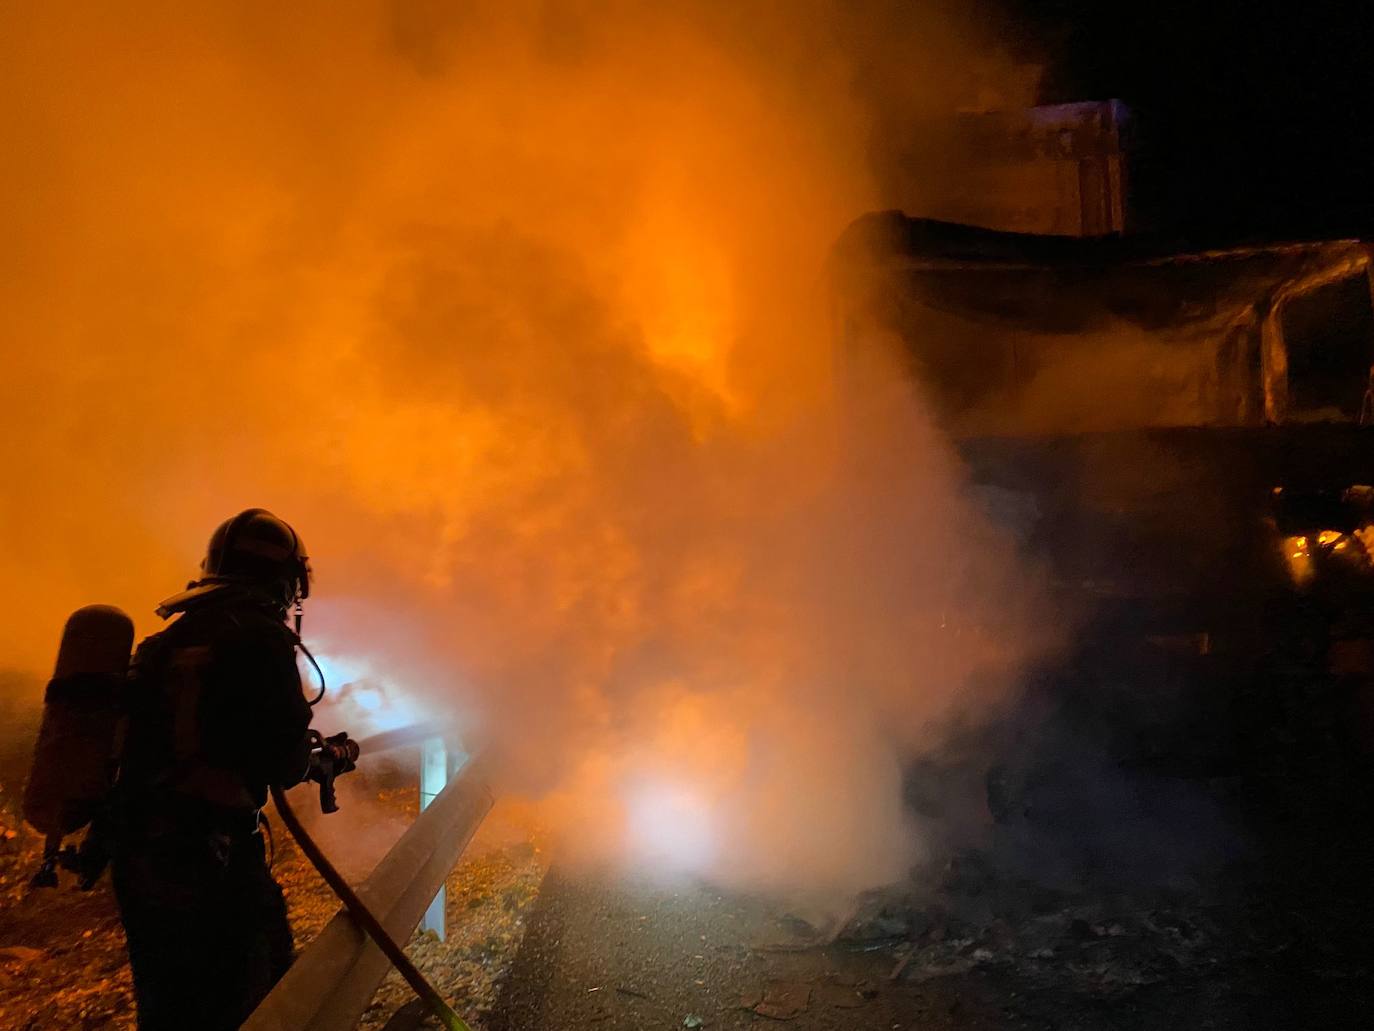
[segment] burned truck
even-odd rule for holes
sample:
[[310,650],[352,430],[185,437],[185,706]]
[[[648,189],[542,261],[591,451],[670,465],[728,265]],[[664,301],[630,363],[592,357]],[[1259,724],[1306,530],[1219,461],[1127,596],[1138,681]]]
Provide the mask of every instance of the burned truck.
[[[1265,751],[1276,733],[1322,736],[1318,766],[1374,753],[1374,323],[1370,304],[1371,247],[1363,238],[1186,245],[1149,236],[1066,237],[1003,232],[885,212],[861,217],[840,238],[832,255],[838,375],[859,378],[866,362],[898,355],[912,384],[962,457],[976,498],[1020,537],[1023,550],[1048,572],[1062,609],[1076,623],[1077,652],[1065,662],[1125,686],[1091,704],[1135,710],[1104,718],[1133,762],[1166,761],[1207,777],[1236,770],[1239,750]],[[1186,702],[1165,702],[1167,681]]]
[[1067,238],[1004,233],[886,213],[867,216],[850,227],[835,250],[841,369],[885,349],[902,353],[916,389],[956,443],[976,483],[1021,498],[1036,511],[1038,528],[1029,543],[1049,555],[1066,590],[1134,601],[1147,626],[1196,638],[1196,646],[1209,651],[1235,631],[1237,593],[1290,589],[1315,592],[1343,583],[1342,570],[1368,573],[1374,546],[1374,325],[1370,305],[1371,248],[1356,239],[1186,249],[1144,237]]

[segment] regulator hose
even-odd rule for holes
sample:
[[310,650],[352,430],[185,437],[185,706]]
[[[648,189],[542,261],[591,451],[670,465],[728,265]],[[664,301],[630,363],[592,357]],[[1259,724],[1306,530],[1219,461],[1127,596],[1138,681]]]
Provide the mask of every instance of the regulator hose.
[[379,921],[328,859],[298,819],[281,788],[274,785],[270,791],[278,813],[306,856],[353,916],[396,968],[419,998],[425,1003],[447,1031],[471,1031],[469,1025],[456,1014],[433,986],[414,965]]

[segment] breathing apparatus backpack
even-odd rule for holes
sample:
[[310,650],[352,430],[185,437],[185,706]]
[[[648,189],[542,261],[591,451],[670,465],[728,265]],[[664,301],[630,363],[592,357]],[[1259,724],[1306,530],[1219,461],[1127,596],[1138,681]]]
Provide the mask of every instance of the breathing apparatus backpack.
[[[122,751],[125,693],[135,629],[129,616],[115,606],[93,605],[76,610],[65,623],[53,676],[45,691],[43,713],[23,803],[24,818],[47,837],[43,863],[31,882],[36,888],[57,886],[57,865],[78,872],[82,889],[92,888],[107,865],[98,819],[110,800]],[[322,853],[294,813],[281,787],[272,785],[271,794],[278,811],[314,866],[448,1031],[468,1031],[468,1026],[424,977],[376,917]],[[356,768],[360,747],[343,732],[326,738],[313,731],[310,779],[319,782],[322,812],[335,812],[333,779]],[[163,617],[203,604],[212,594],[234,590],[233,584],[205,584],[163,604]],[[94,823],[80,848],[62,847],[62,839]],[[296,636],[295,643],[320,674],[319,700],[324,694],[323,676],[313,657]]]
[[74,611],[65,624],[52,679],[47,684],[33,762],[23,798],[24,818],[46,838],[43,865],[33,879],[34,886],[56,886],[56,864],[81,872],[83,888],[94,882],[86,848],[62,850],[62,839],[89,825],[100,813],[109,798],[117,765],[123,694],[134,636],[133,620],[119,608],[93,604]]

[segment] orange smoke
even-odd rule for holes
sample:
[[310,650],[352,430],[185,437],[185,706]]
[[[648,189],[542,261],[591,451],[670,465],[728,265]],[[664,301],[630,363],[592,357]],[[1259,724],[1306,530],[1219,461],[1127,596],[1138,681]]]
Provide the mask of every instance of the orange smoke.
[[527,3],[395,2],[353,4],[21,5],[6,14],[0,61],[9,154],[0,169],[7,246],[0,253],[0,325],[8,353],[0,406],[5,441],[0,666],[43,671],[65,612],[93,600],[123,605],[150,631],[152,605],[190,577],[211,526],[245,505],[267,505],[302,530],[319,576],[305,635],[328,656],[367,663],[430,701],[457,709],[510,757],[510,789],[554,794],[575,817],[624,823],[626,793],[647,777],[700,802],[720,828],[712,866],[763,883],[850,889],[899,871],[910,851],[896,790],[900,756],[934,745],[940,722],[995,701],[1032,649],[1028,600],[1006,545],[962,497],[956,467],[894,370],[842,398],[836,391],[822,267],[828,246],[851,217],[882,203],[869,157],[876,128],[951,109],[1000,86],[994,50],[949,15],[886,2],[856,13],[836,2],[654,5]]

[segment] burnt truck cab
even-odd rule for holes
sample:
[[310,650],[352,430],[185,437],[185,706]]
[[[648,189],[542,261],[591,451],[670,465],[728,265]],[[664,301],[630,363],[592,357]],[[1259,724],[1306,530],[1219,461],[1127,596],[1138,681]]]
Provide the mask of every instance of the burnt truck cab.
[[861,382],[865,364],[899,355],[915,390],[957,448],[990,516],[1018,527],[1025,548],[1048,569],[1060,598],[1104,649],[1143,641],[1230,670],[1292,656],[1335,675],[1367,675],[1374,667],[1374,328],[1370,299],[1371,247],[1361,239],[1191,245],[1143,236],[1062,237],[1003,232],[885,212],[860,217],[842,236],[831,255],[839,377]]

